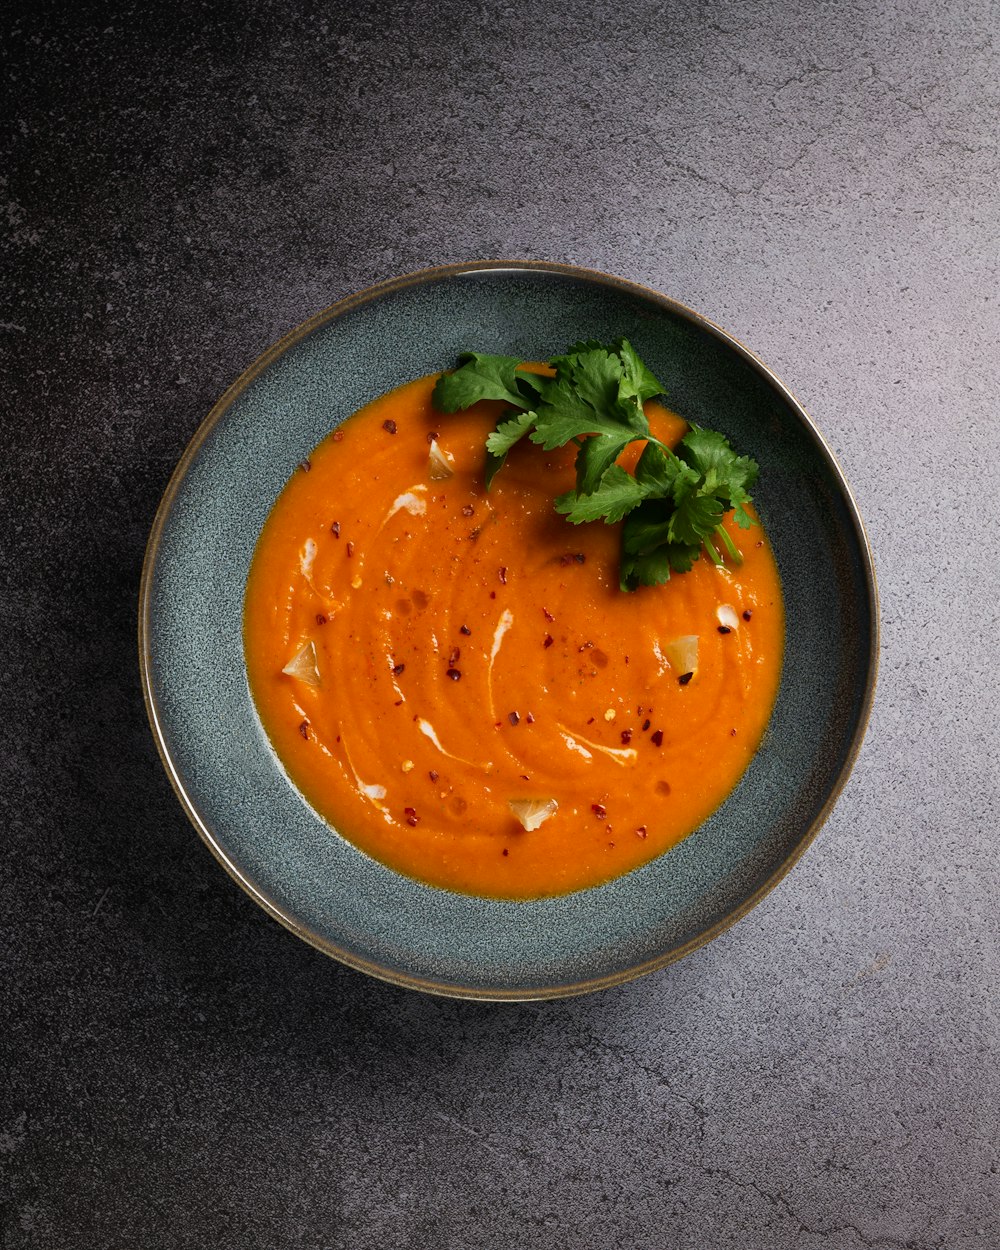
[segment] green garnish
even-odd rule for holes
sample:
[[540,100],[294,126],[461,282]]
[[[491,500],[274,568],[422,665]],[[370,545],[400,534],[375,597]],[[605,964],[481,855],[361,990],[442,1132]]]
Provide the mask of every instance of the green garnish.
[[[576,443],[576,489],[556,498],[555,509],[573,523],[601,520],[609,524],[622,521],[620,583],[622,591],[665,583],[673,572],[686,573],[703,550],[717,566],[727,557],[739,564],[743,558],[721,522],[730,509],[743,530],[754,524],[746,509],[759,467],[753,459],[737,455],[723,434],[692,424],[674,451],[651,434],[642,403],[665,392],[625,338],[607,347],[595,342],[578,343],[549,362],[556,376],[547,378],[523,369],[519,358],[472,353],[461,355],[457,371],[441,377],[434,388],[433,403],[440,412],[455,412],[486,398],[510,404],[487,439],[486,485],[488,490],[512,446],[525,435],[546,451]],[[614,462],[628,445],[639,440],[647,442],[632,476]]]

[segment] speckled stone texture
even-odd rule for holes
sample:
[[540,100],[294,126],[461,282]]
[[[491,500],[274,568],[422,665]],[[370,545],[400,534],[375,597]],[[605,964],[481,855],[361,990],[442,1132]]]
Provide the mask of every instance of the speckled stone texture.
[[[3,241],[0,493],[0,807],[4,842],[0,1118],[0,1246],[3,1250],[473,1247],[995,1250],[1000,1243],[1000,948],[998,942],[997,562],[990,511],[1000,492],[997,424],[1000,81],[995,3],[872,3],[565,4],[220,3],[181,6],[51,5],[4,9],[0,51],[6,84],[0,164]],[[331,963],[274,924],[222,874],[187,823],[160,767],[142,709],[135,655],[135,603],[145,538],[174,463],[215,398],[270,341],[339,296],[401,271],[486,255],[568,260],[654,285],[718,321],[760,354],[799,395],[837,452],[869,526],[883,594],[883,659],[877,708],[855,773],[818,841],[790,878],[729,933],[665,972],[591,998],[503,1008],[440,1000],[386,987]]]

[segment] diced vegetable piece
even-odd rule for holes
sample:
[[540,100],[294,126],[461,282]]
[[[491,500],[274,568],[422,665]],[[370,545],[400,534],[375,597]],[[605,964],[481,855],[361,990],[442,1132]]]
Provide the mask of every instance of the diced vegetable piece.
[[684,635],[673,639],[663,646],[663,652],[666,658],[679,677],[696,672],[698,667],[699,639],[698,635]]
[[317,661],[317,655],[314,641],[310,639],[300,649],[284,668],[282,672],[293,677],[307,685],[314,688],[319,688],[322,683]]
[[721,604],[716,611],[716,616],[720,627],[732,631],[738,630],[739,624],[739,618],[734,608],[728,604]]
[[535,830],[558,810],[558,802],[554,799],[517,799],[508,801],[510,809],[526,831],[530,832]]
[[441,448],[436,439],[431,441],[429,455],[429,477],[431,481],[443,481],[453,476],[453,458],[450,453]]

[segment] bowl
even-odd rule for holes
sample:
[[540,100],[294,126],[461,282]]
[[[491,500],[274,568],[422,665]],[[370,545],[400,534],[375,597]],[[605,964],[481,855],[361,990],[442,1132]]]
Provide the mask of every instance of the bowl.
[[[194,827],[228,873],[269,913],[301,938],[347,965],[395,984],[445,995],[492,1000],[550,998],[598,990],[664,966],[712,939],[755,905],[796,864],[832,808],[857,755],[873,699],[878,651],[877,595],[871,555],[856,504],[832,453],[802,406],[764,364],[727,333],[676,301],[623,279],[556,263],[478,262],[426,270],[366,290],[316,314],[263,354],[222,396],[191,440],[164,494],[150,535],[140,590],[139,651],[147,711],[164,767]],[[412,378],[451,366],[465,349],[544,359],[580,338],[609,340],[624,335],[669,389],[669,403],[685,417],[720,430],[762,466],[755,497],[781,573],[788,634],[780,689],[769,728],[741,783],[711,818],[676,848],[621,878],[561,897],[509,902],[461,895],[403,877],[359,851],[320,818],[291,784],[266,738],[249,693],[240,623],[246,577],[258,534],[291,471],[336,424],[379,395]]]

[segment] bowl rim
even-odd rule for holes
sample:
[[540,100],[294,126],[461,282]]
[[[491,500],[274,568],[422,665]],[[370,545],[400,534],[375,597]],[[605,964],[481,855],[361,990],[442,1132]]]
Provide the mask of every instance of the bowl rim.
[[[221,395],[193,433],[162,494],[146,545],[138,594],[138,653],[141,685],[147,716],[161,762],[177,798],[196,831],[223,869],[266,913],[312,947],[350,967],[389,984],[452,998],[499,1002],[533,1001],[575,996],[623,984],[674,963],[722,934],[748,913],[785,878],[813,842],[841,794],[856,761],[870,718],[877,683],[880,648],[879,594],[871,546],[854,495],[829,444],[791,389],[752,351],[722,327],[690,307],[653,288],[595,269],[556,261],[492,259],[451,263],[413,271],[359,290],[318,311],[266,348]],[[217,841],[189,794],[169,751],[153,683],[150,621],[153,577],[162,537],[178,492],[190,466],[215,427],[239,396],[279,357],[322,326],[363,305],[408,288],[489,271],[505,274],[540,273],[608,287],[649,302],[700,327],[742,357],[788,404],[810,436],[843,495],[861,560],[868,613],[871,623],[865,684],[853,732],[840,770],[816,816],[775,870],[735,908],[684,944],[629,968],[571,984],[506,990],[463,987],[399,972],[346,950],[297,922],[256,886]]]

